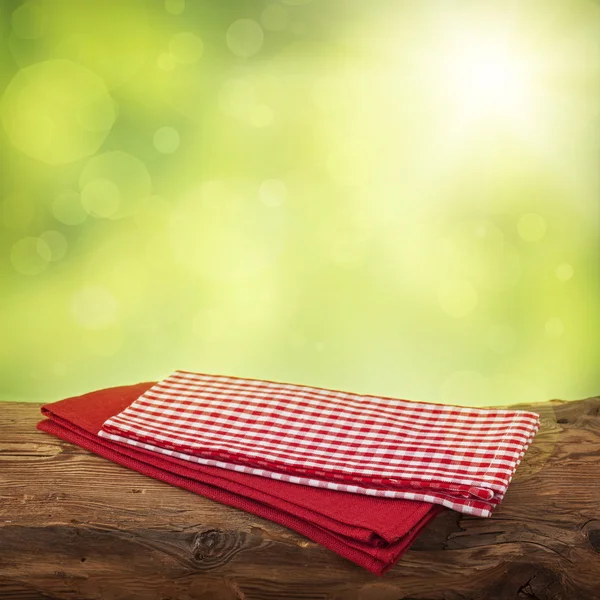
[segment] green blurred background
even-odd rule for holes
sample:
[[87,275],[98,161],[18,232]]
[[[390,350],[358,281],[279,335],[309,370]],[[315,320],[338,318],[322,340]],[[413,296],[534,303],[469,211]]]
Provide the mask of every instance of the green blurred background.
[[49,401],[102,387],[160,378],[177,369],[279,380],[454,404],[488,405],[582,397],[600,393],[598,160],[600,143],[600,5],[589,0],[470,1],[442,2],[307,0],[1,0],[1,26],[0,382],[0,400]]

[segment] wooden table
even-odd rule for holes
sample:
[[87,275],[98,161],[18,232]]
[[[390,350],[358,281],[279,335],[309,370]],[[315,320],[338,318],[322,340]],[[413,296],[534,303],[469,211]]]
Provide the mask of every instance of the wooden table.
[[288,600],[466,600],[475,599],[600,600],[600,397],[570,403],[554,402],[527,407],[542,414],[542,427],[518,471],[503,502],[490,519],[474,518],[452,512],[445,513],[426,529],[408,554],[384,577],[375,576],[322,547],[281,526],[143,476],[35,429],[39,417],[39,404],[0,403],[0,599],[129,600]]

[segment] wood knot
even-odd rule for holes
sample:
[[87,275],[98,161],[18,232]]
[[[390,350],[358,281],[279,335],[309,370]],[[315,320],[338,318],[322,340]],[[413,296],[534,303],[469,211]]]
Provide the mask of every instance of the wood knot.
[[233,530],[209,529],[198,533],[194,536],[191,547],[192,555],[197,567],[204,569],[212,569],[228,562],[240,551],[258,546],[261,542],[261,537],[252,532]]
[[216,529],[204,531],[196,535],[193,545],[194,558],[199,561],[220,556],[234,543],[232,537],[222,530]]
[[595,551],[600,553],[600,529],[592,529],[588,531],[588,539],[592,547]]

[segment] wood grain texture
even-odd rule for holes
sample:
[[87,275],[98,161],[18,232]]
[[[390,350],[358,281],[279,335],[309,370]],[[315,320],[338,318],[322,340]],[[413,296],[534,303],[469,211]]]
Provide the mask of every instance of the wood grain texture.
[[529,450],[503,502],[489,520],[446,512],[426,529],[411,549],[389,573],[379,578],[288,529],[138,474],[35,429],[39,416],[38,404],[0,403],[0,599],[105,600],[437,600],[600,600],[600,397],[569,403],[554,402],[527,407],[542,414],[542,428]]

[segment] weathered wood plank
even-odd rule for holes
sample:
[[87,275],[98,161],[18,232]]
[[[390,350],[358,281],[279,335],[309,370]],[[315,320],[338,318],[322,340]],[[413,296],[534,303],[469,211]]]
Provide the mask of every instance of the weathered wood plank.
[[39,405],[10,403],[0,405],[0,596],[1,600],[28,599],[83,600],[197,600],[267,600],[271,599],[326,600],[452,600],[483,599],[600,600],[600,398],[568,403],[555,402],[527,407],[542,413],[542,428],[518,471],[505,499],[491,519],[477,519],[449,511],[430,524],[408,554],[381,579],[289,530],[265,520],[156,481],[95,456],[81,449],[34,429],[39,417]]

